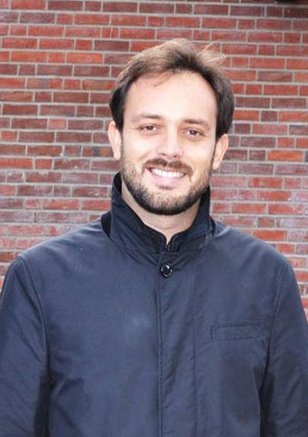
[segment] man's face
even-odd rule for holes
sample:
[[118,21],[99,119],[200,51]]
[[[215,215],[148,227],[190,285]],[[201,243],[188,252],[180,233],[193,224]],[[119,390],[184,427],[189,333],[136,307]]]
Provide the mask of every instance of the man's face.
[[174,74],[165,74],[157,76],[143,76],[132,84],[127,97],[124,115],[124,125],[121,133],[117,130],[112,122],[109,129],[109,135],[115,158],[120,160],[120,164],[123,184],[122,191],[123,198],[133,209],[136,204],[145,210],[154,214],[171,215],[182,213],[197,203],[207,187],[212,169],[218,168],[227,147],[227,136],[223,136],[216,144],[215,134],[216,130],[216,115],[217,107],[214,93],[209,85],[200,75],[188,71]]

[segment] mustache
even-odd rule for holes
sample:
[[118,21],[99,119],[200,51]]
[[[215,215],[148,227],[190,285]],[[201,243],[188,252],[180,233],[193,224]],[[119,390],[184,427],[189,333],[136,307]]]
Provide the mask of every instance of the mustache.
[[193,173],[191,167],[177,160],[172,161],[168,161],[161,158],[157,158],[149,160],[145,163],[145,167],[150,168],[160,168],[166,170],[172,170],[188,174],[189,174]]

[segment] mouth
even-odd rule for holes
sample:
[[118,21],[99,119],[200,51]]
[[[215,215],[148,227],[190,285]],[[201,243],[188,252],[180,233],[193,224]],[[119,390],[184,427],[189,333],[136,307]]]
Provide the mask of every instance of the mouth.
[[186,175],[191,175],[191,168],[188,166],[178,161],[171,161],[169,162],[162,159],[154,159],[149,161],[145,164],[145,168],[154,175],[160,177],[174,179],[178,179]]
[[169,162],[159,158],[148,161],[145,165],[145,168],[150,174],[154,183],[161,188],[168,189],[173,189],[178,187],[182,182],[186,176],[190,176],[192,171],[190,167],[178,161],[171,161]]
[[178,171],[163,169],[155,167],[153,168],[149,168],[149,171],[153,174],[159,177],[166,178],[174,179],[178,179],[184,176],[186,174],[183,172]]

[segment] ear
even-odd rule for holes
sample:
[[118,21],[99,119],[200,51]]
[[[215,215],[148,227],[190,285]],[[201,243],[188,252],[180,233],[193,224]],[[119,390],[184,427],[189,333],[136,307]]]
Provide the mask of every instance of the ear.
[[121,149],[122,141],[121,134],[117,127],[116,126],[114,121],[111,121],[108,128],[108,137],[113,151],[113,155],[115,160],[120,160],[121,156]]
[[219,139],[216,144],[213,160],[213,162],[212,166],[213,170],[217,170],[219,167],[228,148],[229,142],[229,140],[228,135],[224,134]]

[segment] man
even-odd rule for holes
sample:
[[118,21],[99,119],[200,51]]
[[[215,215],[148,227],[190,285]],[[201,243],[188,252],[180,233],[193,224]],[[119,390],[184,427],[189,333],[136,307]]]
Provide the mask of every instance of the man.
[[136,55],[120,74],[110,102],[113,119],[109,128],[109,136],[115,158],[120,161],[120,173],[114,179],[111,211],[102,216],[101,220],[28,250],[16,259],[7,273],[1,300],[0,321],[0,436],[101,437],[302,437],[308,436],[308,347],[307,326],[292,268],[272,247],[214,221],[209,215],[210,199],[209,181],[211,172],[219,167],[228,146],[227,133],[232,120],[233,98],[230,83],[222,74],[216,55],[207,50],[199,52],[186,40],[174,40]]

